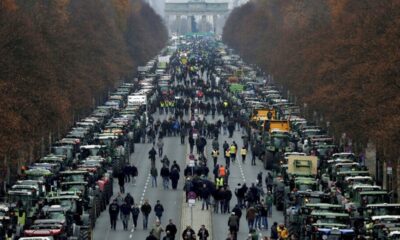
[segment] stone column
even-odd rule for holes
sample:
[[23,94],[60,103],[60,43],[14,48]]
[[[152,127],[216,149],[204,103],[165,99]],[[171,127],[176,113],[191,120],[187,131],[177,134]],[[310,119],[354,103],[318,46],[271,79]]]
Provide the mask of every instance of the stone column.
[[213,15],[213,25],[214,33],[217,33],[217,24],[218,16],[217,15]]
[[180,15],[176,15],[175,18],[175,24],[176,32],[179,36],[181,33],[181,26],[180,28],[181,22],[181,17]]
[[207,22],[207,15],[202,15],[201,20],[201,27],[200,31],[202,32],[206,32]]

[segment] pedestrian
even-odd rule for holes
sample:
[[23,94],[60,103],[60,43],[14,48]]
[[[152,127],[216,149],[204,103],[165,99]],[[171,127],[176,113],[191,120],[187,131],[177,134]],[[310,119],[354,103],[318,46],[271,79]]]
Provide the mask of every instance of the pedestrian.
[[136,179],[138,175],[138,170],[137,168],[133,163],[130,168],[130,173],[132,177],[132,181],[133,185],[136,185]]
[[264,201],[266,205],[268,214],[269,218],[270,217],[272,216],[272,212],[273,198],[271,191],[268,191],[265,197],[265,201]]
[[190,150],[190,154],[193,154],[193,148],[195,144],[195,141],[192,135],[190,135],[188,140],[189,142]]
[[134,198],[129,194],[131,193],[127,193],[127,196],[126,194],[124,201],[130,206],[128,207],[132,207],[134,204]]
[[152,187],[157,187],[157,179],[158,173],[156,168],[154,167],[152,167],[150,172],[152,179]]
[[242,163],[245,163],[247,152],[246,146],[242,146],[241,151],[240,149],[240,153],[242,158]]
[[156,205],[154,207],[154,211],[156,216],[161,223],[161,218],[164,211],[164,207],[163,206],[160,202],[160,200],[157,200]]
[[[117,195],[116,199],[117,201],[117,203],[119,207],[120,208],[124,202],[125,201],[123,196],[120,191]],[[119,211],[120,215],[120,218],[122,218],[122,213],[123,212]]]
[[225,199],[224,206],[224,213],[229,213],[231,211],[230,208],[230,202],[232,198],[232,192],[229,187],[229,185],[226,185],[224,195],[224,201]]
[[161,168],[160,173],[160,174],[162,178],[163,182],[163,186],[164,190],[169,188],[170,171],[168,167],[165,165]]
[[262,182],[263,176],[262,175],[262,171],[260,171],[257,176],[257,185],[261,187],[262,187]]
[[202,210],[204,210],[204,206],[206,206],[207,211],[209,209],[210,199],[211,192],[209,188],[208,188],[206,183],[203,183],[202,188],[200,190],[200,195],[199,193],[201,200],[202,198]]
[[149,215],[152,210],[152,208],[147,199],[146,199],[144,203],[141,207],[141,211],[143,216],[143,229],[146,230],[148,226],[148,219]]
[[265,183],[267,188],[267,191],[272,192],[273,188],[273,177],[269,171],[265,179]]
[[271,231],[270,238],[272,240],[278,240],[279,237],[277,229],[278,227],[278,223],[276,222],[275,221],[271,227],[270,233]]
[[162,157],[163,153],[163,149],[164,143],[162,138],[160,137],[159,136],[157,143],[158,153],[159,157]]
[[138,228],[137,227],[137,223],[138,217],[140,213],[140,210],[137,204],[134,204],[131,209],[131,211],[133,222],[134,229]]
[[118,175],[118,183],[120,188],[120,192],[123,193],[125,192],[124,183],[125,185],[125,175],[123,171],[121,171]]
[[111,229],[116,230],[116,224],[118,216],[119,211],[119,207],[115,198],[112,203],[109,206],[109,211],[110,219]]
[[131,181],[130,175],[131,177],[130,170],[130,166],[131,165],[127,164],[123,167],[123,170],[122,170],[124,174],[125,182],[126,183]]
[[266,204],[265,204],[263,200],[262,199],[262,203],[260,209],[260,213],[259,213],[261,217],[261,221],[262,227],[266,230],[268,230],[268,208]]
[[206,229],[204,224],[202,225],[201,226],[201,227],[198,232],[197,235],[200,238],[197,240],[207,240],[209,236],[209,233],[207,229]]
[[228,220],[228,225],[230,233],[233,237],[233,239],[237,239],[237,234],[239,230],[239,223],[240,219],[239,218],[234,211],[233,213],[232,211],[231,215]]
[[177,188],[178,182],[180,177],[178,168],[174,167],[172,167],[172,170],[170,172],[170,176],[172,188],[174,190],[178,189]]
[[158,220],[156,220],[155,227],[154,225],[150,232],[157,240],[160,240],[161,238],[161,233],[165,231],[164,230],[161,225],[161,222]]
[[211,153],[211,155],[213,159],[214,167],[216,166],[219,154],[219,153],[218,149],[213,149]]
[[183,230],[182,236],[183,240],[196,240],[196,235],[195,231],[191,228],[192,227],[188,225],[184,231]]
[[246,214],[246,219],[248,223],[248,226],[249,230],[254,228],[255,219],[256,219],[257,210],[252,206],[251,206],[247,209]]
[[179,164],[177,164],[176,160],[174,160],[172,165],[171,166],[171,172],[174,168],[175,169],[179,172],[178,173],[180,172],[180,168]]
[[151,161],[151,166],[154,167],[155,167],[156,155],[157,153],[153,146],[151,150],[149,152],[149,158]]
[[225,162],[227,167],[228,167],[230,166],[231,154],[229,149],[225,150]]
[[128,203],[124,202],[121,206],[120,208],[121,214],[121,219],[123,224],[123,228],[124,230],[128,230],[128,226],[130,215],[131,209]]
[[180,130],[180,134],[181,144],[185,144],[186,129],[184,126],[181,126]]
[[171,235],[171,240],[175,240],[175,237],[177,232],[177,228],[175,224],[173,223],[172,219],[169,219],[169,223],[166,227],[166,232],[169,232],[170,237]]

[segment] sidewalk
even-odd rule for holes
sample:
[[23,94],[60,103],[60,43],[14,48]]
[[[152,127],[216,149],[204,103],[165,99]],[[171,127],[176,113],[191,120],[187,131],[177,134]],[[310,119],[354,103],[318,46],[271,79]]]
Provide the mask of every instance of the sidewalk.
[[[213,239],[212,229],[213,231],[211,207],[209,210],[201,210],[201,201],[196,201],[194,205],[190,206],[189,207],[189,203],[186,203],[185,200],[186,199],[185,192],[183,192],[182,202],[181,207],[182,205],[181,216],[181,229],[180,234],[181,236],[186,227],[190,225],[192,229],[196,232],[196,239],[197,237],[197,233],[203,223],[204,224],[209,233],[209,239]],[[188,144],[187,145],[186,163],[189,164],[189,160],[190,148]],[[194,154],[196,158],[198,158],[197,154]],[[179,239],[183,239],[180,236]]]

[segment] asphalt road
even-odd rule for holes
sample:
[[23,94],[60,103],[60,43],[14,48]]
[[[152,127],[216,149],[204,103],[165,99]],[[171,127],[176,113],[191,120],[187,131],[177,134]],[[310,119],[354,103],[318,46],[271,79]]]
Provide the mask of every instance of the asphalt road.
[[[161,177],[158,177],[158,187],[152,189],[150,175],[150,161],[148,158],[148,153],[151,148],[152,144],[146,143],[144,144],[135,144],[135,152],[131,155],[130,160],[137,166],[139,174],[137,178],[136,185],[129,183],[125,184],[125,192],[131,194],[134,198],[135,202],[140,204],[142,200],[147,199],[153,208],[158,199],[164,207],[165,211],[162,217],[161,222],[164,227],[168,223],[168,219],[172,219],[179,230],[180,224],[181,211],[183,180],[181,176],[178,185],[178,190],[167,189],[163,189]],[[123,230],[122,221],[118,220],[116,230],[111,230],[108,211],[103,212],[97,221],[94,231],[94,240],[103,239],[144,239],[149,235],[149,230],[144,230],[143,229],[141,213],[139,216],[137,230],[132,229],[133,223],[131,218],[129,224],[130,227],[128,231]],[[164,137],[164,152],[171,161],[176,160],[179,165],[183,168],[187,147],[186,145],[180,145],[180,137]],[[149,219],[148,229],[152,228],[157,218],[152,210]],[[156,165],[159,172],[162,164],[157,156]],[[119,190],[116,180],[114,183],[114,193],[116,194]],[[156,121],[159,117],[158,115],[153,115]],[[166,115],[162,115],[160,119],[164,119]]]

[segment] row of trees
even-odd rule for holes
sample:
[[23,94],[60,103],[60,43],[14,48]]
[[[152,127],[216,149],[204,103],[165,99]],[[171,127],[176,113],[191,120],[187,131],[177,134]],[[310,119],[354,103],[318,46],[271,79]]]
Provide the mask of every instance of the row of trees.
[[[239,8],[234,10],[228,19],[224,29],[223,40],[248,60],[259,65],[266,71],[274,75],[276,81],[292,92],[296,93],[298,104],[318,113],[317,119],[323,118],[331,123],[330,130],[338,140],[345,131],[359,150],[365,148],[368,142],[373,142],[377,147],[379,156],[389,165],[399,166],[400,116],[400,2],[395,0],[356,0],[289,0],[285,1],[275,0],[254,0]],[[394,176],[398,172],[395,167]]]
[[164,46],[168,36],[161,19],[148,5],[139,0],[114,0],[110,1],[90,0],[42,0],[34,1],[0,0],[0,146],[0,156],[4,161],[4,166],[15,166],[35,159],[51,139],[59,137],[68,129],[75,120],[89,113],[94,106],[104,100],[108,92],[114,88],[124,79],[132,75],[136,66],[143,63],[153,56]]

